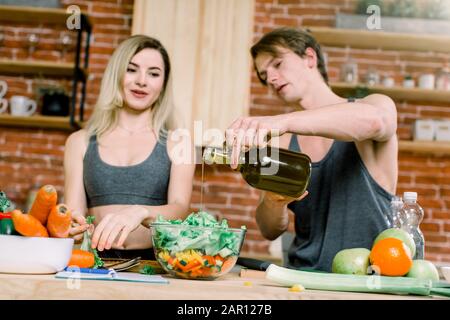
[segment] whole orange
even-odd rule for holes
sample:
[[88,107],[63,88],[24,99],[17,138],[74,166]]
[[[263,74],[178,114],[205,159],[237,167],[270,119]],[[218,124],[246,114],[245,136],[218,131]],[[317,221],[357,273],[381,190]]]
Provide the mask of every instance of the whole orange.
[[403,276],[408,273],[412,265],[411,251],[404,242],[396,238],[386,238],[379,241],[372,248],[369,258],[372,266],[378,267],[381,275],[392,276]]

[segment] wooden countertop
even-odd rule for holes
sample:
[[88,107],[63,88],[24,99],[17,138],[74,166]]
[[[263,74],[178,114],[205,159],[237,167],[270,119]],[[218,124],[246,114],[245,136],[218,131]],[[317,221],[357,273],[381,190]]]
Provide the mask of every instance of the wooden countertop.
[[252,271],[240,274],[240,267],[235,267],[231,272],[223,277],[212,281],[203,281],[178,279],[165,275],[169,280],[169,284],[136,283],[119,281],[79,280],[79,288],[73,284],[74,279],[57,279],[52,275],[34,275],[0,274],[0,299],[10,300],[14,299],[29,300],[43,299],[47,300],[58,299],[109,300],[115,299],[120,300],[279,300],[326,300],[330,299],[337,300],[343,299],[348,300],[393,300],[442,299],[440,297],[404,296],[397,295],[339,292],[329,291],[307,290],[300,292],[291,292],[287,288],[272,283],[264,278],[264,273],[259,271]]

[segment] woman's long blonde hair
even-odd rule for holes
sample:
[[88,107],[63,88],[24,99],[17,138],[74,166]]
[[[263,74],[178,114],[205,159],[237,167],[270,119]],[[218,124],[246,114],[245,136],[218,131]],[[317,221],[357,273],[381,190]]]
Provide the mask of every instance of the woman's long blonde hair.
[[152,107],[152,112],[151,125],[160,141],[165,139],[169,131],[176,128],[176,122],[174,112],[173,96],[170,73],[170,60],[167,51],[159,41],[153,38],[143,35],[134,35],[121,43],[114,52],[106,67],[101,84],[100,92],[92,115],[88,121],[86,127],[88,140],[93,135],[100,136],[117,125],[119,111],[123,104],[123,79],[129,64],[134,55],[144,49],[148,48],[157,50],[162,56],[164,64],[164,81],[162,90],[158,98]]

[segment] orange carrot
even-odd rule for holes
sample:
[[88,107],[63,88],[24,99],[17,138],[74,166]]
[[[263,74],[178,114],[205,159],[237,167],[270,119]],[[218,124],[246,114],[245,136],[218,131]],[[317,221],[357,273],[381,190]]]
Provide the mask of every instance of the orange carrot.
[[35,237],[48,237],[48,233],[46,228],[41,224],[39,220],[32,216],[28,214],[24,214],[19,210],[12,210],[11,216],[14,226],[17,232],[24,236]]
[[237,259],[237,257],[231,256],[224,260],[221,270],[224,273],[228,272],[234,265]]
[[89,268],[94,266],[95,262],[95,257],[93,253],[91,252],[86,251],[78,249],[74,249],[71,256],[70,260],[68,264],[69,267],[74,266],[76,266],[80,268]]
[[190,275],[193,277],[208,277],[212,275],[214,270],[214,268],[201,266],[200,268],[193,270],[192,270]]
[[48,217],[47,225],[47,229],[51,237],[62,238],[66,238],[69,236],[69,232],[71,224],[71,212],[68,207],[64,204],[59,204],[54,206],[50,213]]
[[41,187],[37,193],[35,199],[29,212],[29,215],[33,216],[39,220],[41,224],[46,225],[47,219],[49,214],[52,209],[57,203],[57,192],[54,186],[50,185],[46,185]]
[[214,257],[214,259],[218,261],[222,261],[222,262],[226,259],[222,258],[219,254],[216,254]]
[[201,263],[199,261],[195,260],[193,261],[191,261],[186,265],[185,266],[181,265],[181,268],[183,272],[188,272],[192,270],[197,267],[201,267]]
[[216,262],[215,258],[209,255],[205,255],[204,254],[203,259],[207,261],[207,265],[209,266],[213,266],[217,263]]

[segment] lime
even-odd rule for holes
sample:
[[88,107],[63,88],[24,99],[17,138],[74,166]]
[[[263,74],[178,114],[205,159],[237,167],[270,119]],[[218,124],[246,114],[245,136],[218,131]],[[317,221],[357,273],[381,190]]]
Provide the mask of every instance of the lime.
[[437,269],[432,262],[425,260],[420,259],[416,260],[413,260],[413,263],[411,268],[406,276],[408,277],[422,279],[428,279],[438,281],[439,279],[439,275]]

